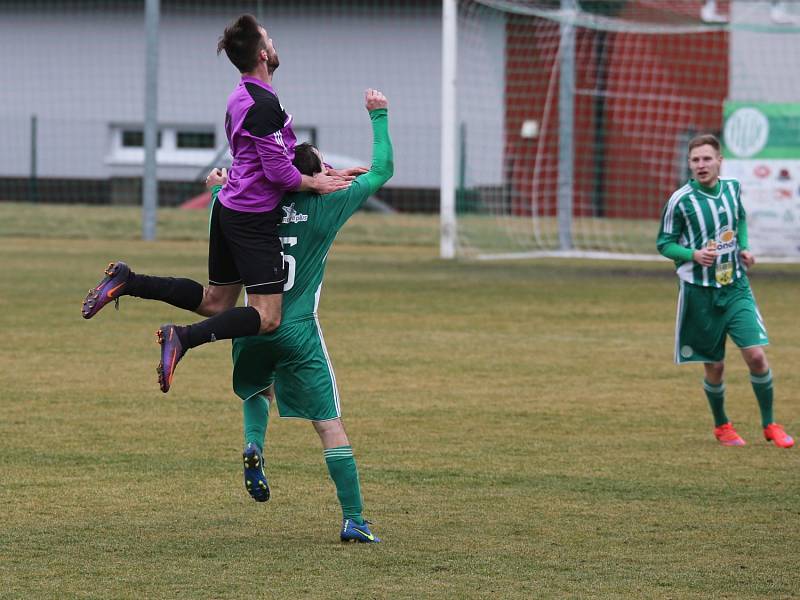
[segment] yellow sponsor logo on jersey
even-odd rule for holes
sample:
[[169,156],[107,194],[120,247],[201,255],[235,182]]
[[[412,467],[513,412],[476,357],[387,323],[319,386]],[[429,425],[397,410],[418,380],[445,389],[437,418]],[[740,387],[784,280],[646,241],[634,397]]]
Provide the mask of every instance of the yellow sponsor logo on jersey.
[[717,240],[709,240],[707,247],[710,249],[716,250],[717,254],[725,254],[733,252],[736,248],[737,244],[735,232],[726,228],[719,235]]
[[728,262],[717,265],[715,271],[715,278],[718,283],[723,286],[729,285],[733,280],[733,262]]

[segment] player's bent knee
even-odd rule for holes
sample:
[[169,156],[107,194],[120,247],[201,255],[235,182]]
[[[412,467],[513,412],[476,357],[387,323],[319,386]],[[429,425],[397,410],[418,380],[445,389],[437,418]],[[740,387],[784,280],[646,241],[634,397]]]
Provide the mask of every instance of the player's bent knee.
[[751,372],[756,373],[762,373],[768,371],[768,361],[765,352],[760,348],[754,348],[745,353],[745,360]]
[[238,298],[240,291],[240,285],[233,289],[228,289],[230,286],[209,286],[204,288],[203,293],[203,297],[200,306],[194,311],[203,316],[213,316],[234,307]]
[[313,425],[319,436],[324,448],[330,448],[350,445],[349,441],[340,418],[336,418],[328,421],[314,421]]

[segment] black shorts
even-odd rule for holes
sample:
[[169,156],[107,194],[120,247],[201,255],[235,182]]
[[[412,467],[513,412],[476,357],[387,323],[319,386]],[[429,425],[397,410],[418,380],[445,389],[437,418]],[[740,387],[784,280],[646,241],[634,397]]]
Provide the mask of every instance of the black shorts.
[[284,269],[282,247],[278,234],[278,227],[282,214],[280,205],[271,211],[257,213],[236,211],[225,207],[217,200],[212,208],[209,227],[209,285],[243,284],[248,294],[281,294],[286,280]]

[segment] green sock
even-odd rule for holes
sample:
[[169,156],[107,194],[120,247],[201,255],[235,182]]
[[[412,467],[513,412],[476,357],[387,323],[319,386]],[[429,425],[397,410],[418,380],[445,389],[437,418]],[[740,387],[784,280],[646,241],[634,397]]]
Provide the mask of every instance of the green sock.
[[257,394],[243,402],[243,416],[244,424],[245,444],[255,443],[263,453],[268,419],[268,403],[265,397],[261,394]]
[[351,445],[324,449],[325,460],[331,478],[335,484],[344,519],[352,519],[358,524],[363,524],[362,510],[363,506],[358,473]]
[[750,373],[752,387],[759,405],[762,423],[762,428],[774,422],[773,409],[773,380],[771,370],[769,370],[765,373],[761,374]]
[[704,390],[708,400],[714,420],[715,428],[729,422],[729,420],[724,409],[724,403],[725,387],[723,382],[717,385],[712,384],[704,379],[703,384]]

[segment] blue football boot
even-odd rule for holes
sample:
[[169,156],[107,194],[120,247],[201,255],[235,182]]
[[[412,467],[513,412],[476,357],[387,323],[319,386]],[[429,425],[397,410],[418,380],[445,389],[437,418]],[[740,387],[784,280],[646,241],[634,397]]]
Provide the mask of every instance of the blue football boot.
[[243,453],[244,475],[244,481],[247,492],[252,498],[258,502],[264,502],[270,499],[270,491],[267,479],[263,469],[264,463],[263,456],[256,443],[249,443],[246,447]]
[[341,542],[374,543],[380,543],[381,541],[378,537],[371,532],[369,526],[370,522],[365,520],[362,524],[357,524],[353,519],[344,519],[342,529],[340,535]]

